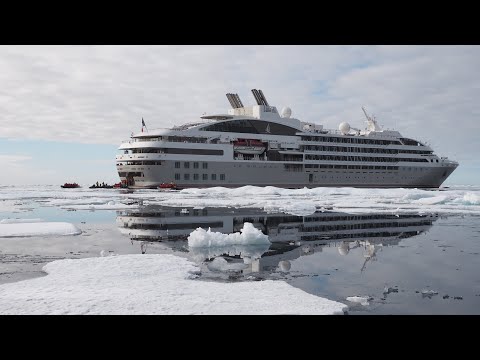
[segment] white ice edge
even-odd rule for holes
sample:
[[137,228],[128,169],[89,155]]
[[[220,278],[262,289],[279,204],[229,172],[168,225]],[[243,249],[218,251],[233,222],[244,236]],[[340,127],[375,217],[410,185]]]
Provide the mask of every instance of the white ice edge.
[[11,218],[7,218],[9,219],[4,219],[0,220],[0,224],[6,224],[25,223],[34,223],[43,222],[43,220],[38,218],[27,219],[25,218],[17,218],[13,219]]
[[348,307],[344,304],[309,294],[282,281],[271,280],[233,283],[208,282],[195,279],[200,270],[198,266],[184,258],[166,254],[136,254],[79,259],[68,259],[51,262],[43,267],[48,276],[19,282],[0,285],[0,314],[343,314]]
[[42,236],[65,235],[63,236],[72,235],[77,235],[81,234],[81,230],[71,223],[61,222],[34,222],[32,223],[4,223],[0,224],[0,238],[5,237],[21,237]]

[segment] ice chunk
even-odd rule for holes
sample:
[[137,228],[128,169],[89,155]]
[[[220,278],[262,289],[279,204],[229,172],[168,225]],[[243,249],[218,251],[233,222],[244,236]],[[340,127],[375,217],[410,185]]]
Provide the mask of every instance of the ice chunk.
[[0,224],[0,237],[24,237],[39,236],[62,235],[77,235],[81,234],[81,230],[71,223],[61,222],[36,222],[32,223],[4,223]]
[[189,247],[219,247],[237,244],[242,245],[249,245],[258,244],[258,245],[270,243],[267,235],[265,235],[259,230],[254,227],[252,223],[245,222],[240,233],[225,234],[220,232],[212,232],[210,228],[206,231],[202,228],[198,228],[188,235],[188,243]]
[[364,306],[368,306],[369,304],[369,302],[368,302],[371,298],[367,296],[350,296],[352,297],[347,297],[346,300],[351,302],[358,303]]
[[421,292],[422,296],[427,297],[431,297],[438,294],[438,292],[434,290],[428,289],[423,289]]
[[480,197],[474,193],[468,192],[461,198],[454,199],[454,203],[466,205],[480,205]]

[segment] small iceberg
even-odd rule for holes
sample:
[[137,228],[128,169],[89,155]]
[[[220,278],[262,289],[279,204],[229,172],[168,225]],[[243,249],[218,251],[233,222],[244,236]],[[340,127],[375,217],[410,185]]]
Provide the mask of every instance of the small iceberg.
[[245,222],[240,233],[225,234],[220,232],[212,232],[210,228],[207,231],[200,227],[193,231],[188,237],[188,243],[189,247],[221,247],[231,245],[257,245],[270,244],[270,242],[267,235],[265,235],[259,230],[254,227],[252,223]]

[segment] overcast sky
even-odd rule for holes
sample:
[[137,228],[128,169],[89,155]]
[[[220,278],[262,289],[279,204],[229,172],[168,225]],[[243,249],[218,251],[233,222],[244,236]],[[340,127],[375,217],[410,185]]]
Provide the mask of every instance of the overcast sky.
[[428,142],[439,156],[447,156],[460,162],[460,166],[446,182],[450,184],[480,184],[479,136],[480,132],[480,46],[0,46],[0,184],[58,184],[68,181],[91,183],[98,181],[118,182],[114,160],[118,145],[132,133],[140,130],[142,116],[149,129],[172,126],[196,120],[204,113],[224,112],[230,107],[225,92],[238,93],[245,105],[255,104],[250,88],[262,89],[270,105],[292,107],[293,117],[322,124],[328,128],[338,128],[339,123],[346,121],[353,127],[365,128],[361,105],[365,106],[385,128],[395,128],[404,135]]

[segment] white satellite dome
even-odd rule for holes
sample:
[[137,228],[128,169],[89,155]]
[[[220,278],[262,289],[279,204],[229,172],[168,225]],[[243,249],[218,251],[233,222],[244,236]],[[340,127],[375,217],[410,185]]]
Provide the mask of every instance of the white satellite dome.
[[286,118],[290,118],[292,113],[292,112],[291,108],[287,107],[283,107],[281,113],[281,117]]
[[350,130],[350,126],[349,123],[345,122],[343,122],[339,125],[339,129],[342,133],[343,134],[348,134]]

